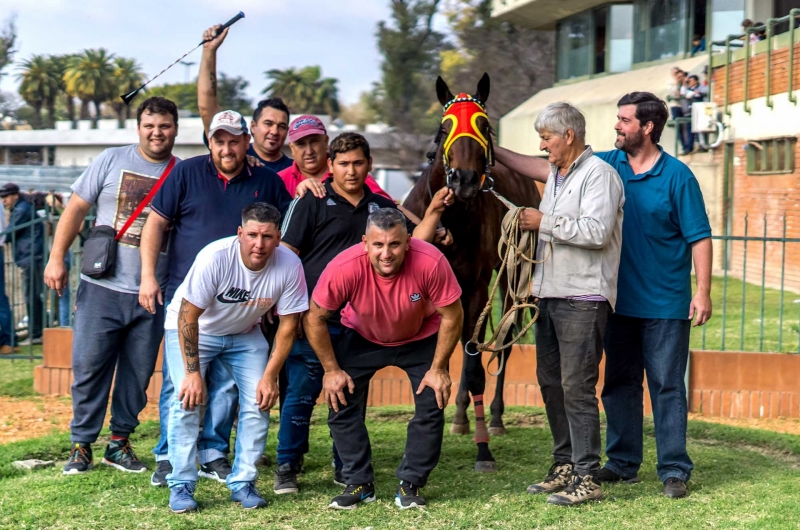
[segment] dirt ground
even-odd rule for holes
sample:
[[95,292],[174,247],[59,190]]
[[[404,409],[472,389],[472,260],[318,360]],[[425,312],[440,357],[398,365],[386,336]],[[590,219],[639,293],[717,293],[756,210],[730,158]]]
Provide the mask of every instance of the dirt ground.
[[[0,398],[0,444],[7,443],[50,434],[54,431],[67,431],[72,414],[71,399],[44,396],[28,398]],[[769,419],[734,419],[706,417],[690,413],[690,419],[718,423],[740,427],[761,429],[790,434],[800,435],[800,419],[789,418]],[[156,404],[148,404],[140,419],[144,421],[158,418],[158,409]],[[508,421],[508,425],[511,429],[517,424],[525,427],[531,422],[521,421]],[[531,425],[543,426],[543,422],[536,422]],[[109,416],[107,413],[106,424]]]
[[[27,398],[0,398],[0,444],[7,443],[50,434],[54,431],[67,431],[72,415],[71,399],[45,396]],[[158,408],[156,404],[148,404],[140,417],[142,421],[158,418]],[[108,424],[109,414],[106,414],[106,425]]]

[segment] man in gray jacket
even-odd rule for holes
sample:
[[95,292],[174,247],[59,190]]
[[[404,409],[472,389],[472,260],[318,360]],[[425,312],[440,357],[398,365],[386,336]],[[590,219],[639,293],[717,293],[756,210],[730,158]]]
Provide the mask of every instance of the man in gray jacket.
[[539,210],[526,209],[521,216],[521,229],[539,231],[538,260],[545,260],[536,266],[532,295],[538,298],[540,313],[535,328],[537,351],[537,374],[554,442],[554,463],[544,480],[528,487],[528,492],[550,494],[546,502],[559,505],[573,505],[604,498],[597,476],[600,470],[600,435],[599,410],[596,391],[606,323],[615,303],[620,252],[624,197],[622,181],[613,167],[594,156],[591,148],[585,144],[585,119],[578,109],[566,103],[552,103],[537,117],[535,127],[541,138],[540,149],[548,153],[551,171],[546,183]]

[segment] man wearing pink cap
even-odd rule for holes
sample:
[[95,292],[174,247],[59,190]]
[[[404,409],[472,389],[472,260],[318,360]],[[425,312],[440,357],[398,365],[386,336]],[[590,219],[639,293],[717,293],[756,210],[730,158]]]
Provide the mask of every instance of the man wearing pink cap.
[[[314,194],[320,197],[324,195],[321,183],[331,176],[328,166],[328,146],[329,140],[325,126],[318,117],[311,115],[301,115],[293,120],[289,126],[288,136],[294,160],[291,166],[278,173],[285,185],[287,190],[292,197],[304,195],[305,191],[313,181],[319,184],[319,190]],[[365,183],[372,192],[388,199],[392,199],[377,183],[372,176],[368,175]],[[308,181],[306,185],[300,187],[300,194],[297,187],[304,181]]]

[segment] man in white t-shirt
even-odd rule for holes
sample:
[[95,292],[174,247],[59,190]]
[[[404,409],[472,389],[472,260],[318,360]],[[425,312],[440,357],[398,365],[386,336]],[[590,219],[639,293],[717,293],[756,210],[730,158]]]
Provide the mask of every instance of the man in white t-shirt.
[[[255,463],[263,451],[269,423],[269,410],[278,398],[278,374],[292,346],[301,313],[308,309],[308,295],[301,262],[293,252],[280,245],[280,211],[267,203],[255,203],[244,209],[238,235],[213,242],[200,251],[183,283],[179,286],[168,308],[165,329],[165,351],[169,373],[176,391],[170,406],[168,451],[173,470],[167,477],[170,494],[170,509],[177,514],[198,509],[194,494],[198,473],[196,467],[196,442],[199,430],[199,408],[206,400],[204,374],[209,361],[217,360],[224,364],[239,390],[239,414],[233,471],[227,478],[232,500],[247,508],[260,508],[267,504],[255,488],[257,473]],[[281,317],[272,354],[268,361],[269,346],[258,324],[260,320],[274,306]]]

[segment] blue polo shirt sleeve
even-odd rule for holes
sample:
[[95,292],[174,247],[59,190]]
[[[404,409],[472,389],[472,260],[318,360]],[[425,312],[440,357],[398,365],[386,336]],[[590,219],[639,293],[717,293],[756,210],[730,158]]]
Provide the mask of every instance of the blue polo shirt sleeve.
[[702,239],[711,237],[711,230],[701,190],[698,182],[694,176],[690,176],[677,188],[674,198],[674,205],[681,233],[686,242],[690,244]]
[[264,179],[262,187],[264,192],[262,200],[272,205],[278,209],[283,217],[286,214],[289,206],[292,202],[292,198],[289,194],[281,178],[273,171],[265,167],[260,167],[256,168],[250,168],[257,178]]
[[614,150],[610,151],[596,152],[595,151],[594,156],[596,156],[616,169],[615,160],[615,156],[618,150]]
[[190,164],[178,164],[164,182],[159,190],[156,194],[151,203],[151,209],[170,222],[174,221],[178,217],[180,210],[180,206],[183,201],[185,194],[185,168]]

